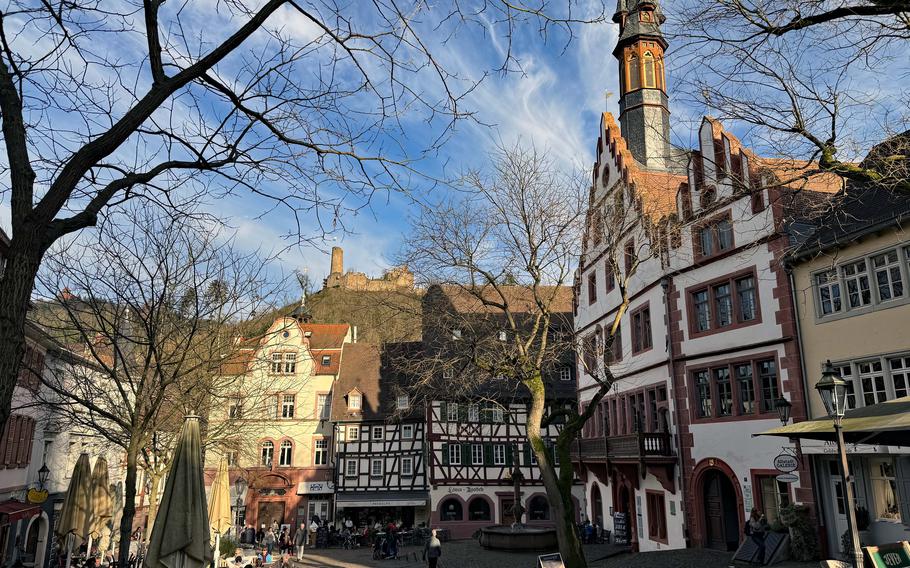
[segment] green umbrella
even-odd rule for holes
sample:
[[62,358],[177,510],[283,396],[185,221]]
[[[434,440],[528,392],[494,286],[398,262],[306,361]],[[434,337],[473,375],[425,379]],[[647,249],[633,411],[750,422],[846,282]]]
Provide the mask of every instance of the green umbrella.
[[203,474],[199,416],[187,416],[180,434],[150,538],[145,564],[149,568],[202,568],[209,565],[213,558],[209,535],[210,531]]
[[[91,470],[87,453],[82,453],[76,462],[56,528],[55,533],[59,540],[61,548],[66,548],[67,554],[67,568],[70,563],[72,549],[78,547],[90,534],[91,511],[92,503]],[[68,535],[73,534],[73,541],[69,542]]]

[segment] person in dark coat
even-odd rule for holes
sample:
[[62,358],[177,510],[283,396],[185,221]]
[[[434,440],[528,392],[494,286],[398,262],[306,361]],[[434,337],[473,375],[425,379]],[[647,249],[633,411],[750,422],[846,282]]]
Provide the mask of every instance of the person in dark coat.
[[426,541],[423,558],[426,561],[429,568],[436,568],[438,561],[442,554],[441,546],[441,542],[437,537],[437,533],[436,529],[432,529],[430,538]]
[[301,523],[300,527],[296,532],[294,538],[294,544],[296,548],[297,559],[302,561],[303,556],[308,535],[307,528],[305,523]]

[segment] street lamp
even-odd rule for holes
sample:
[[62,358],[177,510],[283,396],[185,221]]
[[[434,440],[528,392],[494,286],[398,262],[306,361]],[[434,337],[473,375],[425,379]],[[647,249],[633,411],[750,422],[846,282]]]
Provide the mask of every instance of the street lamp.
[[775,402],[775,408],[778,414],[780,420],[783,425],[786,426],[789,420],[791,412],[792,404],[786,399],[780,396]]
[[829,360],[825,364],[821,378],[815,386],[819,393],[827,413],[833,420],[836,437],[841,479],[844,489],[847,513],[848,530],[852,544],[852,548],[850,561],[855,568],[863,568],[863,558],[858,535],[855,512],[854,491],[852,486],[842,428],[842,422],[846,409],[847,382],[842,379]]
[[39,486],[41,490],[45,490],[48,479],[49,479],[50,471],[45,462],[38,471]]

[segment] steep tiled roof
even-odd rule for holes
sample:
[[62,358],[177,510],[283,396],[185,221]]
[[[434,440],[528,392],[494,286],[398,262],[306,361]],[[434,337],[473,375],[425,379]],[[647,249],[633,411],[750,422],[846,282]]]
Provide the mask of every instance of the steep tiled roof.
[[841,190],[843,186],[843,178],[833,173],[819,171],[818,162],[783,158],[774,158],[754,157],[750,156],[758,170],[770,172],[786,187],[799,190],[807,190],[822,193],[835,193]]
[[[486,305],[475,295],[459,286],[448,285],[438,287],[450,301],[454,310],[459,313],[502,313],[498,308]],[[525,286],[509,285],[498,286],[513,312],[519,313],[535,311],[534,296],[530,288]],[[572,289],[568,286],[542,286],[538,288],[540,297],[545,301],[552,300],[550,311],[554,313],[566,313],[572,311]],[[483,291],[483,297],[492,301],[502,301],[499,293],[491,286],[487,286]]]
[[[366,343],[350,343],[344,345],[342,353],[342,362],[338,378],[333,388],[331,417],[333,421],[368,420],[374,420],[382,417],[379,398],[380,392],[380,368],[381,358],[378,346]],[[347,395],[355,389],[360,392],[362,398],[360,411],[349,411],[347,404]]]
[[[315,365],[315,373],[321,375],[337,375],[340,367],[341,353],[336,349],[325,350],[323,349],[310,349],[311,353],[313,357]],[[322,362],[324,356],[330,357],[330,361],[328,365],[323,365]]]
[[349,324],[326,324],[304,323],[297,323],[301,331],[306,336],[307,332],[312,333],[309,337],[310,348],[313,350],[326,349],[340,349],[344,345],[344,341],[349,329]]
[[231,356],[222,362],[220,370],[221,374],[225,376],[232,376],[241,375],[247,372],[255,357],[255,350],[251,349],[242,349]]

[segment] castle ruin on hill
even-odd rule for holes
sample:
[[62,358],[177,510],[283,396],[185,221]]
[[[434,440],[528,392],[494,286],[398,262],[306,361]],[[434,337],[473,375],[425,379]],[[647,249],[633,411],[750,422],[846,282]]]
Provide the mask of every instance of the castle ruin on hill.
[[414,288],[414,274],[405,266],[394,267],[385,272],[378,278],[370,278],[365,273],[352,271],[344,272],[343,259],[343,249],[339,247],[332,247],[330,274],[324,281],[323,290],[333,288],[355,291],[385,292],[390,291],[410,290]]

